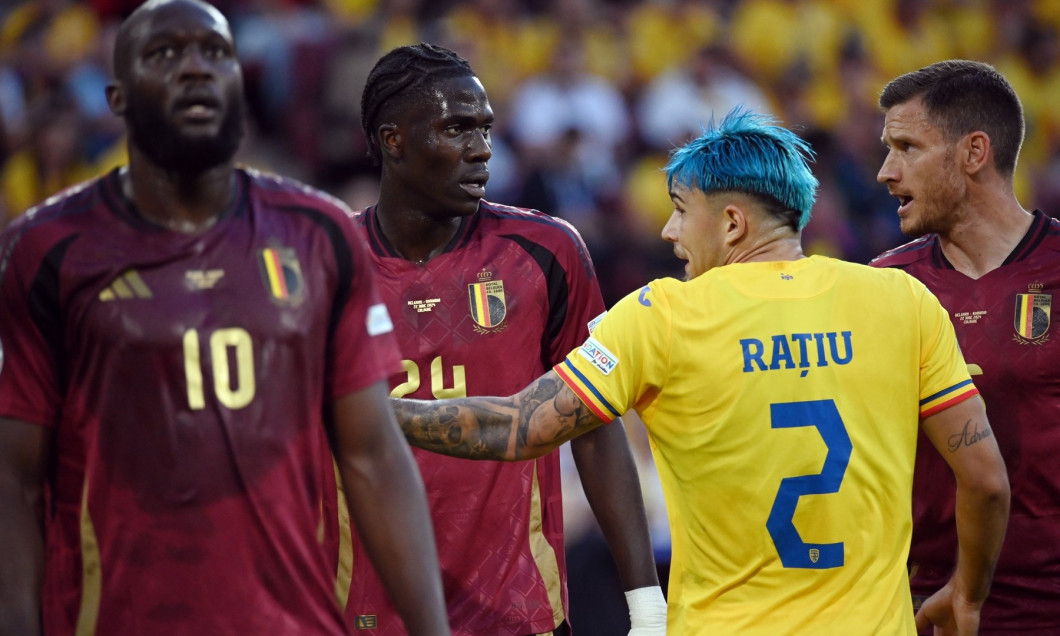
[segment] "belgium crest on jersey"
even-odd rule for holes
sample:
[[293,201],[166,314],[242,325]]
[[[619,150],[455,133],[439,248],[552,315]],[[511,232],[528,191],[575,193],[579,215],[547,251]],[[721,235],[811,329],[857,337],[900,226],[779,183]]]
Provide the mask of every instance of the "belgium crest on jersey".
[[489,280],[482,282],[468,284],[470,314],[475,323],[486,330],[498,327],[505,319],[507,311],[503,282],[499,280]]
[[1029,286],[1029,293],[1017,294],[1014,318],[1014,325],[1017,340],[1024,343],[1034,342],[1038,344],[1046,334],[1049,328],[1051,320],[1051,294],[1036,293],[1042,290],[1041,284],[1033,284]]
[[304,281],[296,251],[292,248],[278,247],[271,247],[260,250],[259,259],[263,275],[263,281],[268,292],[273,300],[282,304],[297,305],[303,300],[305,288]]

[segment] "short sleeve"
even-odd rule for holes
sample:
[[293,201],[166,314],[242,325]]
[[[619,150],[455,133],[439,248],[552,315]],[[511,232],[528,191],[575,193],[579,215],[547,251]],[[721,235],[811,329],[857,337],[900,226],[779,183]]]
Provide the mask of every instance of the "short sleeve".
[[562,307],[550,307],[549,327],[558,330],[548,343],[548,363],[555,364],[587,337],[590,322],[604,312],[605,307],[593,264],[583,241],[575,229],[568,225],[572,236],[559,256],[564,268],[566,281],[566,301]]
[[632,408],[639,406],[645,398],[655,394],[664,383],[670,357],[669,353],[672,320],[668,300],[657,281],[621,299],[602,319],[582,345],[572,351],[554,369],[561,378],[602,421],[609,422]]
[[334,400],[386,378],[400,368],[400,359],[391,319],[380,296],[365,240],[355,226],[355,221],[351,218],[342,224],[344,237],[349,249],[346,268],[351,273],[345,293],[338,296],[338,320],[330,344],[328,374],[328,394],[330,400]]
[[920,418],[927,417],[959,402],[979,394],[969,375],[966,363],[959,347],[951,320],[935,296],[921,283],[909,276],[920,310],[920,348],[921,352],[920,375]]
[[58,361],[55,354],[61,347],[59,288],[58,268],[61,261],[63,242],[48,250],[35,247],[30,240],[19,240],[23,236],[13,224],[0,239],[0,416],[51,427],[56,425],[62,400],[60,391]]

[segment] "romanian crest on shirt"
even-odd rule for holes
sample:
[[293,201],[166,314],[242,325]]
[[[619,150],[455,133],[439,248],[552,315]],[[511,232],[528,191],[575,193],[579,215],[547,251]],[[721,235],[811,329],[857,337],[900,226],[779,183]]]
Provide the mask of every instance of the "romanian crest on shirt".
[[475,330],[481,333],[485,333],[502,329],[507,310],[503,281],[499,280],[492,280],[492,273],[482,269],[477,275],[479,282],[468,284],[469,306],[470,314],[476,325]]
[[263,276],[263,283],[272,300],[280,304],[295,306],[301,303],[304,298],[305,290],[304,280],[295,248],[279,247],[270,247],[261,250],[259,254],[259,262]]
[[1047,334],[1051,320],[1051,294],[1042,294],[1043,287],[1042,283],[1034,283],[1028,286],[1028,293],[1017,294],[1016,298],[1014,318],[1015,339],[1022,344],[1042,344],[1048,340]]

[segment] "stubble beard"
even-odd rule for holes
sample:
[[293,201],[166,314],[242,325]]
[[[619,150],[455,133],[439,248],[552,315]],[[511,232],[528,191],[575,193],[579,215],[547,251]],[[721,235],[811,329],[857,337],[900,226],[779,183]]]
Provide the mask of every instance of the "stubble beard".
[[130,140],[151,162],[166,170],[180,174],[198,174],[232,160],[238,150],[244,134],[245,106],[242,99],[233,100],[224,115],[217,133],[211,136],[193,137],[185,134],[158,108],[151,105],[141,104],[130,93],[125,117]]
[[900,229],[906,235],[918,238],[929,234],[948,235],[959,218],[962,205],[967,195],[967,187],[958,175],[951,172],[933,183],[923,196],[917,198],[914,203],[919,209],[918,214],[906,217],[900,220]]

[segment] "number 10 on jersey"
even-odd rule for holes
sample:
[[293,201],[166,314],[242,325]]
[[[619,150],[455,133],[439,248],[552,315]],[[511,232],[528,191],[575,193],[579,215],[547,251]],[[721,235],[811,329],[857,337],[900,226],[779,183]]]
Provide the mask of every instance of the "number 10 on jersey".
[[[234,410],[247,406],[254,397],[256,388],[253,359],[253,344],[250,334],[242,328],[223,328],[211,333],[209,339],[209,354],[213,372],[213,387],[216,398],[225,407]],[[189,329],[183,335],[183,351],[189,406],[193,411],[205,408],[205,390],[203,376],[199,332],[195,329]],[[229,356],[231,350],[234,354],[233,358],[235,369],[236,384],[232,385],[232,367]]]

